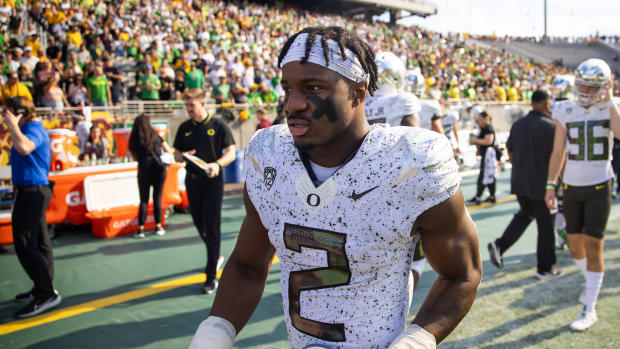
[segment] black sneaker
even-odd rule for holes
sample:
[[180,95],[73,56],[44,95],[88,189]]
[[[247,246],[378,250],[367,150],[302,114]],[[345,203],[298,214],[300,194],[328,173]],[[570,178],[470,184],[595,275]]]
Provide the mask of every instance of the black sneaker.
[[503,259],[499,248],[496,244],[495,241],[492,242],[487,245],[490,257],[490,260],[497,268],[502,269],[503,267]]
[[34,299],[27,305],[16,313],[15,316],[19,318],[25,318],[34,316],[39,314],[45,311],[53,308],[59,305],[62,301],[62,297],[55,291],[53,295],[47,299]]
[[494,203],[492,204],[496,203],[496,199],[495,196],[491,196],[489,197],[485,200],[483,201],[486,203]]
[[16,295],[15,297],[15,301],[18,302],[25,302],[30,301],[34,299],[33,292],[31,289],[30,291]]
[[144,238],[145,236],[144,232],[142,231],[144,230],[138,229],[133,235],[134,238]]
[[560,276],[561,276],[561,270],[557,269],[552,269],[552,270],[545,272],[543,272],[537,271],[536,276],[539,280],[547,280],[556,278]]
[[158,226],[157,228],[156,226],[155,234],[159,236],[161,236],[165,235],[166,232],[164,228],[160,226]]
[[210,281],[206,281],[204,285],[202,287],[202,293],[207,294],[211,294],[215,292],[218,286],[218,281],[216,280],[212,280]]
[[466,203],[471,204],[479,205],[481,202],[479,197],[474,197],[466,201]]

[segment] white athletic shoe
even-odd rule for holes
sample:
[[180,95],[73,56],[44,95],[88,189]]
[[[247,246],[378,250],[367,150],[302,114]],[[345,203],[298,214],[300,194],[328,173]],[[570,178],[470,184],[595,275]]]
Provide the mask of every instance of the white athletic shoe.
[[570,326],[571,330],[581,332],[585,331],[591,327],[598,319],[596,314],[594,311],[590,312],[586,312],[585,310],[582,310],[579,315],[577,319],[573,322],[572,322]]

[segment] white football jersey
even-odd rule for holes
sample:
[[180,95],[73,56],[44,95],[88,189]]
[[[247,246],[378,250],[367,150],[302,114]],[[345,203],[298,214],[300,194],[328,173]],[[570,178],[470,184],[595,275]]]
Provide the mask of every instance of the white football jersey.
[[367,119],[370,124],[379,123],[387,123],[392,126],[400,126],[402,118],[405,116],[419,113],[421,108],[418,98],[413,94],[408,92],[398,91],[390,89],[380,89],[376,91],[374,96],[370,96],[366,98],[365,107],[365,111]]
[[441,121],[442,126],[444,130],[445,135],[449,138],[453,136],[453,124],[461,119],[458,110],[454,109],[455,108],[451,108],[446,111],[446,112]]
[[247,190],[280,260],[283,305],[289,340],[289,348],[300,349],[311,344],[318,344],[332,348],[386,348],[404,329],[411,302],[413,281],[410,272],[414,243],[418,236],[411,237],[412,226],[421,213],[451,197],[457,190],[460,180],[450,144],[444,136],[418,128],[398,127],[379,124],[373,126],[354,157],[319,186],[315,187],[284,124],[257,131],[246,148],[244,169]]
[[432,99],[425,100],[420,100],[421,110],[419,114],[420,122],[420,127],[431,130],[432,126],[432,120],[436,118],[441,117],[442,113],[441,105],[440,105],[439,101]]
[[610,115],[608,103],[601,103],[585,108],[574,101],[566,100],[555,104],[552,113],[552,118],[556,119],[565,127],[567,134],[567,157],[566,164],[562,179],[564,183],[573,186],[587,186],[599,184],[613,177],[614,173],[611,164],[611,154],[613,137],[610,131]]

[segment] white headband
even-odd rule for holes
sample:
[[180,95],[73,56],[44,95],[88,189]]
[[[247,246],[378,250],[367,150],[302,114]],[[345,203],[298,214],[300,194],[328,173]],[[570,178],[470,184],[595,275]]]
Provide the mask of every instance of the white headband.
[[[317,64],[334,71],[347,78],[357,83],[368,81],[369,76],[364,70],[354,52],[345,47],[346,59],[342,57],[338,43],[333,40],[327,40],[329,52],[328,51],[329,64],[326,63],[323,48],[321,42],[322,35],[316,35],[315,39],[310,50],[307,61],[312,63]],[[286,64],[293,61],[301,61],[305,55],[306,43],[309,33],[302,33],[297,36],[289,48],[286,55],[283,59],[280,66],[282,67]]]

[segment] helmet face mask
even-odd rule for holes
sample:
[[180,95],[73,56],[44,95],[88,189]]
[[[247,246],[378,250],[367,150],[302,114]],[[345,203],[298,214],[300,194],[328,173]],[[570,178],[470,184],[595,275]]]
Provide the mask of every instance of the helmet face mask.
[[602,101],[608,88],[611,77],[611,70],[607,64],[602,60],[598,59],[588,59],[579,65],[575,72],[575,84],[578,104],[587,107]]
[[412,92],[419,97],[422,95],[425,90],[425,80],[421,73],[418,71],[414,71],[407,75],[407,83],[408,87],[411,91]]
[[406,72],[405,66],[401,59],[392,53],[388,52],[378,52],[375,57],[378,73],[378,83],[379,89],[390,89],[401,90],[404,88]]

